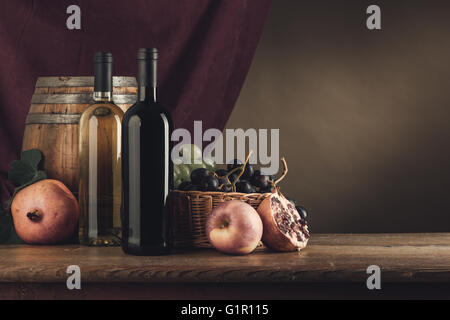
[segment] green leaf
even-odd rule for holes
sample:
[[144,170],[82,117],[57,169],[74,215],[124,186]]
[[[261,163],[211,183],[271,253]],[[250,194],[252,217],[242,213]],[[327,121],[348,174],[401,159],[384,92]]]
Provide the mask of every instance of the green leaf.
[[31,183],[34,183],[41,180],[47,179],[47,176],[45,172],[40,170],[36,172],[36,174],[34,178],[33,177],[33,182]]
[[12,218],[12,216],[3,212],[0,216],[0,243],[13,244],[21,244],[25,243],[17,234],[15,230]]
[[26,183],[21,185],[20,186],[15,188],[14,192],[10,199],[5,202],[4,208],[8,210],[9,211],[13,200],[17,193],[21,190],[38,181],[46,179],[47,177],[46,173],[43,171],[37,171],[34,177]]
[[0,243],[4,243],[5,242],[9,239],[11,228],[11,216],[6,214],[3,211],[0,215]]
[[13,195],[12,194],[11,198],[6,201],[4,205],[4,208],[9,211],[12,203],[12,201],[16,193],[16,190]]
[[21,190],[25,188],[34,183],[47,178],[46,173],[43,171],[36,171],[34,176],[29,180],[25,183],[16,188],[12,197],[12,198]]
[[38,169],[38,166],[43,157],[41,151],[37,149],[29,149],[31,150],[22,151],[21,156],[21,161],[26,163],[36,170]]
[[12,161],[8,174],[8,178],[16,187],[12,196],[5,204],[5,210],[0,205],[0,243],[9,243],[13,244],[24,243],[16,233],[12,217],[10,213],[10,207],[15,196],[19,191],[36,182],[47,178],[47,177],[44,171],[39,171],[38,166],[42,158],[42,152],[37,149],[32,149],[21,152],[21,160]]
[[8,173],[8,179],[16,186],[20,186],[28,183],[33,180],[36,181],[35,177],[37,174],[38,166],[42,158],[42,152],[37,149],[32,149],[21,152],[21,160],[17,160],[12,162],[10,169]]
[[17,160],[12,162],[11,167],[8,173],[8,178],[15,186],[19,186],[24,184],[28,182],[33,179],[33,178],[36,174],[36,170],[33,166],[28,163],[24,162],[20,160]]
[[11,244],[23,244],[25,243],[17,234],[13,223],[11,223],[11,227],[8,239],[7,239],[6,243]]

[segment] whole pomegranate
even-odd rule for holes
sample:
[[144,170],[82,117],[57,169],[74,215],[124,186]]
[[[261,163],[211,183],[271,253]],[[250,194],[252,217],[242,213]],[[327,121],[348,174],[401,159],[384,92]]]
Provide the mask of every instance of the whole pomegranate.
[[307,225],[307,222],[301,218],[294,205],[281,194],[278,189],[275,189],[273,193],[262,201],[257,210],[263,223],[263,231],[262,240],[264,244],[274,250],[281,251],[292,251],[299,250],[305,247],[310,236]]
[[15,228],[17,233],[21,239],[30,244],[54,244],[63,242],[69,239],[74,233],[78,220],[78,204],[76,198],[64,184],[57,180],[45,179],[33,184],[19,191],[14,198],[11,206],[11,210]]

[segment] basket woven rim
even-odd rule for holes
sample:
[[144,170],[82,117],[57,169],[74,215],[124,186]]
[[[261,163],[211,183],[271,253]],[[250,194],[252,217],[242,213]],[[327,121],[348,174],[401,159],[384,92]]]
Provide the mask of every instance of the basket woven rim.
[[230,192],[210,191],[207,192],[203,191],[196,191],[198,190],[193,191],[173,190],[170,191],[173,192],[177,193],[194,194],[201,194],[220,195],[240,196],[252,196],[256,195],[260,196],[273,194],[271,192],[267,193],[248,193],[234,192]]

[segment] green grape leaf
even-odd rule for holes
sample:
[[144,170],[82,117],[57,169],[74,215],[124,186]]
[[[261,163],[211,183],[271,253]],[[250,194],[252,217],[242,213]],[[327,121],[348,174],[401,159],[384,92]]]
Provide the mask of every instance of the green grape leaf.
[[0,243],[15,244],[20,244],[24,243],[24,242],[16,233],[11,215],[6,213],[2,208],[0,211]]
[[40,150],[36,149],[29,149],[31,150],[22,151],[21,156],[21,161],[26,163],[36,170],[37,170],[39,164],[42,159],[42,153]]
[[12,162],[10,169],[8,173],[8,178],[15,186],[19,186],[24,184],[28,182],[33,179],[36,174],[36,169],[28,163],[24,162],[20,160],[17,160]]
[[12,162],[8,174],[8,178],[16,187],[13,194],[9,200],[7,200],[4,207],[0,206],[0,243],[9,243],[13,244],[24,243],[17,234],[15,230],[12,217],[10,213],[11,204],[15,196],[19,191],[36,182],[47,178],[46,173],[37,169],[43,157],[41,151],[37,149],[32,149],[21,152],[21,160],[16,160]]
[[27,182],[23,184],[15,189],[14,195],[21,190],[30,185],[34,183],[47,178],[47,176],[45,172],[43,171],[36,171],[34,176]]
[[12,203],[12,201],[16,193],[16,190],[13,195],[12,195],[10,199],[9,199],[5,202],[4,207],[8,212],[5,212],[5,214],[8,214],[9,211]]
[[11,229],[11,220],[10,215],[7,215],[2,208],[0,215],[0,243],[3,243],[7,241],[9,237]]
[[10,169],[8,173],[8,178],[16,187],[21,186],[25,184],[29,184],[30,181],[36,182],[42,175],[38,170],[38,166],[43,157],[41,151],[37,149],[32,149],[21,152],[21,160],[12,161]]
[[18,236],[14,227],[14,225],[11,220],[11,227],[9,236],[6,242],[6,243],[11,244],[24,244],[25,242]]
[[5,202],[5,206],[4,207],[8,210],[10,210],[11,205],[14,198],[17,193],[21,190],[25,188],[34,183],[47,178],[47,176],[45,172],[43,171],[37,171],[32,179],[25,183],[15,188],[14,192],[10,199]]
[[40,170],[38,171],[37,171],[35,176],[34,176],[32,184],[33,183],[34,183],[41,180],[47,179],[47,176],[45,172],[41,170]]

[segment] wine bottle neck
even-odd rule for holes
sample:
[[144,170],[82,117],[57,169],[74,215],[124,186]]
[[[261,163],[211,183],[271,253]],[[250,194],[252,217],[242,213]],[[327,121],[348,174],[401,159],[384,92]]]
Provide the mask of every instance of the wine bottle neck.
[[111,102],[112,100],[112,93],[110,92],[97,92],[95,91],[93,95],[93,97],[94,101],[99,102]]
[[152,102],[157,102],[158,87],[157,74],[157,59],[139,59],[138,62],[138,95],[139,101]]
[[152,103],[157,102],[158,90],[158,88],[156,87],[140,86],[138,88],[138,97],[139,101],[144,102],[150,102]]
[[97,52],[94,56],[94,88],[93,99],[98,102],[105,101],[112,101],[112,95],[113,81],[112,72],[113,65],[112,54],[105,52]]

